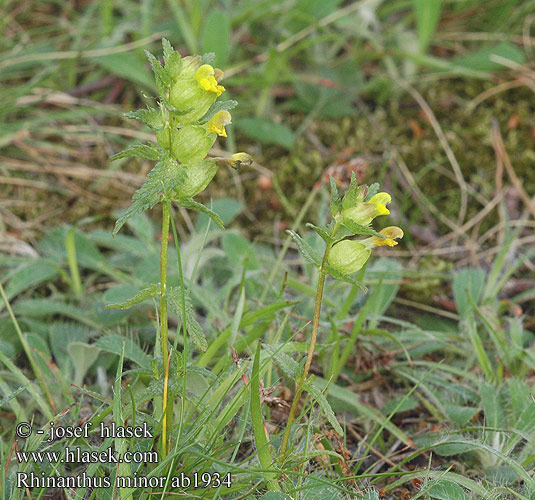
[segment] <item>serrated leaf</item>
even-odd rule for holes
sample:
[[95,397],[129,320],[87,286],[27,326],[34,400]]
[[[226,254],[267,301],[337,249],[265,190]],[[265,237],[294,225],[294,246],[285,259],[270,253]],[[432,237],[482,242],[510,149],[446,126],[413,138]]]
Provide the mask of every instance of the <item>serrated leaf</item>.
[[335,242],[337,240],[336,239],[332,237],[327,227],[323,226],[315,226],[314,224],[308,223],[307,222],[306,226],[314,230],[327,244],[331,244]]
[[264,344],[264,350],[268,352],[272,356],[275,363],[279,366],[286,376],[292,379],[296,379],[302,370],[299,364],[293,359],[281,350],[281,346],[273,346],[268,344]]
[[330,186],[331,191],[330,212],[332,217],[334,217],[341,212],[343,207],[342,205],[342,201],[339,194],[337,185],[335,179],[331,176],[329,176]]
[[217,55],[213,52],[208,52],[203,54],[201,59],[203,64],[211,64],[214,59],[216,56]]
[[343,218],[342,224],[351,232],[356,235],[369,235],[378,237],[385,240],[385,236],[376,231],[372,228],[367,226],[360,225],[356,223],[352,220],[348,218]]
[[[206,351],[207,347],[208,347],[206,337],[200,324],[197,322],[194,309],[189,297],[186,293],[184,296],[186,317],[186,329],[188,334],[190,334],[194,342],[202,351]],[[174,312],[178,315],[181,320],[183,320],[183,303],[182,305],[183,293],[181,287],[172,287],[169,292],[170,304]]]
[[163,52],[164,64],[166,64],[169,59],[174,52],[175,52],[173,47],[167,38],[162,38],[162,44]]
[[126,211],[116,222],[113,235],[117,233],[128,219],[134,215],[151,208],[161,200],[165,192],[169,192],[184,183],[186,176],[184,170],[179,169],[176,161],[168,157],[157,163],[149,173],[145,182],[133,195],[133,203]]
[[123,337],[119,335],[109,335],[98,339],[96,346],[103,350],[120,356],[123,349],[123,341],[125,344],[125,349],[124,354],[125,358],[130,359],[146,370],[151,370],[151,357],[142,350],[132,339]]
[[107,304],[104,309],[127,309],[142,302],[159,294],[160,292],[160,284],[151,284],[150,286],[140,291],[133,297],[121,303]]
[[356,177],[355,172],[352,172],[350,186],[346,191],[342,201],[343,208],[345,209],[353,207],[358,203],[359,196],[364,188],[364,186],[359,186]]
[[288,232],[297,245],[300,252],[304,259],[311,263],[315,265],[319,268],[321,265],[321,259],[319,255],[312,248],[306,241],[301,238],[298,234],[291,230],[287,230],[287,234]]
[[374,183],[368,187],[366,196],[364,200],[366,202],[370,200],[373,196],[379,192],[380,188],[380,187],[379,183]]
[[335,269],[326,262],[323,266],[324,271],[331,275],[334,278],[354,285],[358,287],[365,293],[367,293],[367,287],[353,277],[344,274]]
[[167,39],[163,38],[162,40],[163,52],[164,63],[164,67],[171,80],[171,76],[177,73],[179,69],[181,62],[181,57],[179,52],[174,50],[171,44]]
[[220,216],[215,212],[204,205],[195,201],[191,198],[175,198],[171,197],[170,199],[178,204],[183,207],[198,211],[205,214],[211,218],[216,224],[216,225],[222,229],[224,229],[224,224]]
[[154,74],[156,81],[159,93],[163,96],[171,83],[170,78],[167,72],[162,66],[159,60],[153,55],[149,51],[145,50],[145,54],[148,60]]
[[135,111],[129,111],[123,115],[127,118],[132,118],[142,123],[153,130],[157,130],[161,129],[164,125],[164,119],[159,109],[149,107],[146,109],[139,109]]
[[220,111],[224,110],[229,111],[235,108],[238,104],[238,102],[234,100],[229,100],[225,101],[217,101],[212,104],[205,115],[200,119],[198,123],[204,123]]
[[320,406],[327,419],[333,428],[339,435],[343,436],[343,430],[338,422],[334,413],[330,405],[321,390],[310,382],[305,383],[305,390],[311,394],[316,400]]
[[138,144],[130,146],[126,149],[110,157],[110,161],[114,161],[121,158],[130,157],[139,157],[155,161],[157,161],[161,158],[162,152],[156,148],[157,147],[151,143],[146,145],[142,144]]

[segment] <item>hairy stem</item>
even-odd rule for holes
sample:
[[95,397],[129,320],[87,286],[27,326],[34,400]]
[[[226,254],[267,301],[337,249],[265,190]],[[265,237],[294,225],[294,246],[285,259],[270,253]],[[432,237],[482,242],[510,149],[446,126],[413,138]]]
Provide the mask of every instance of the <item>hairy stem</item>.
[[[167,255],[169,231],[170,215],[169,207],[166,203],[162,203],[162,220],[161,241],[160,264],[160,338],[162,357],[162,365],[165,370],[168,365],[169,352],[168,351],[168,319],[167,296]],[[162,454],[164,458],[167,454],[167,431],[172,427],[172,405],[167,404],[168,391],[167,390],[168,379],[166,377],[163,397],[162,440]]]

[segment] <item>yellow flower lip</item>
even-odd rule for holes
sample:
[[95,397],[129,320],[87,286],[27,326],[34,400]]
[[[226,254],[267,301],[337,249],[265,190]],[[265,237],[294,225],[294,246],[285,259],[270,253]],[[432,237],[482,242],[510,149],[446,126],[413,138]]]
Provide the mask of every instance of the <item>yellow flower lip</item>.
[[376,205],[376,209],[379,215],[389,215],[390,213],[390,212],[387,207],[384,204],[380,203],[379,203]]
[[205,64],[198,68],[193,78],[198,82],[199,87],[207,91],[216,93],[218,97],[225,91],[224,87],[218,84],[216,77],[217,75],[220,79],[222,76],[222,70],[215,70],[211,65]]
[[388,204],[392,201],[391,197],[388,193],[384,192],[380,192],[371,197],[368,203],[374,204],[378,215],[387,215],[391,213],[386,206]]
[[378,237],[374,237],[373,246],[386,246],[393,247],[399,244],[394,240],[403,238],[404,234],[402,229],[396,226],[390,226],[380,231],[381,235],[385,236],[385,240]]
[[231,123],[231,115],[227,110],[222,110],[215,114],[208,122],[208,131],[216,134],[223,137],[227,137],[225,126]]

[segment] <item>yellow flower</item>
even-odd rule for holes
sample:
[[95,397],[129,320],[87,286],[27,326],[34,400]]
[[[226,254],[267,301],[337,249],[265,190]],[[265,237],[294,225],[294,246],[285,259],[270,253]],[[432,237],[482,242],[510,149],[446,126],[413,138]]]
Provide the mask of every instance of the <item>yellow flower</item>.
[[387,204],[391,202],[391,196],[384,191],[373,196],[366,202],[358,202],[355,206],[342,210],[342,216],[347,219],[349,219],[360,225],[367,226],[376,217],[382,215],[388,215],[390,212],[386,206]]
[[391,203],[391,197],[387,192],[382,192],[372,196],[368,202],[374,204],[378,215],[387,215],[391,212],[386,208],[386,204]]
[[367,248],[371,247],[386,246],[393,247],[399,244],[395,239],[401,239],[404,235],[403,230],[396,226],[389,226],[380,231],[381,235],[385,236],[385,239],[375,236],[373,236],[361,241]]
[[223,110],[218,112],[209,120],[207,124],[209,132],[214,133],[218,135],[223,137],[227,137],[225,126],[231,123],[231,115],[227,110]]
[[215,70],[211,65],[205,64],[198,68],[194,76],[195,80],[198,82],[198,86],[204,90],[216,93],[219,97],[225,90],[224,86],[218,85],[216,77],[216,71],[217,71],[217,75],[220,79],[222,76],[222,71],[220,70]]

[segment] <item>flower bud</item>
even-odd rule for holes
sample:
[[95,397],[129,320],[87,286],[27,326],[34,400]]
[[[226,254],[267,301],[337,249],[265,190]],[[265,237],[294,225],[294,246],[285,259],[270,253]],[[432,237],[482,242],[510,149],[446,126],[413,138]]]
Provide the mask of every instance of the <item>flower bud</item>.
[[344,274],[349,275],[361,269],[368,259],[371,253],[371,251],[364,245],[360,242],[352,240],[342,240],[334,245],[330,250],[328,257],[328,263],[335,269]]

